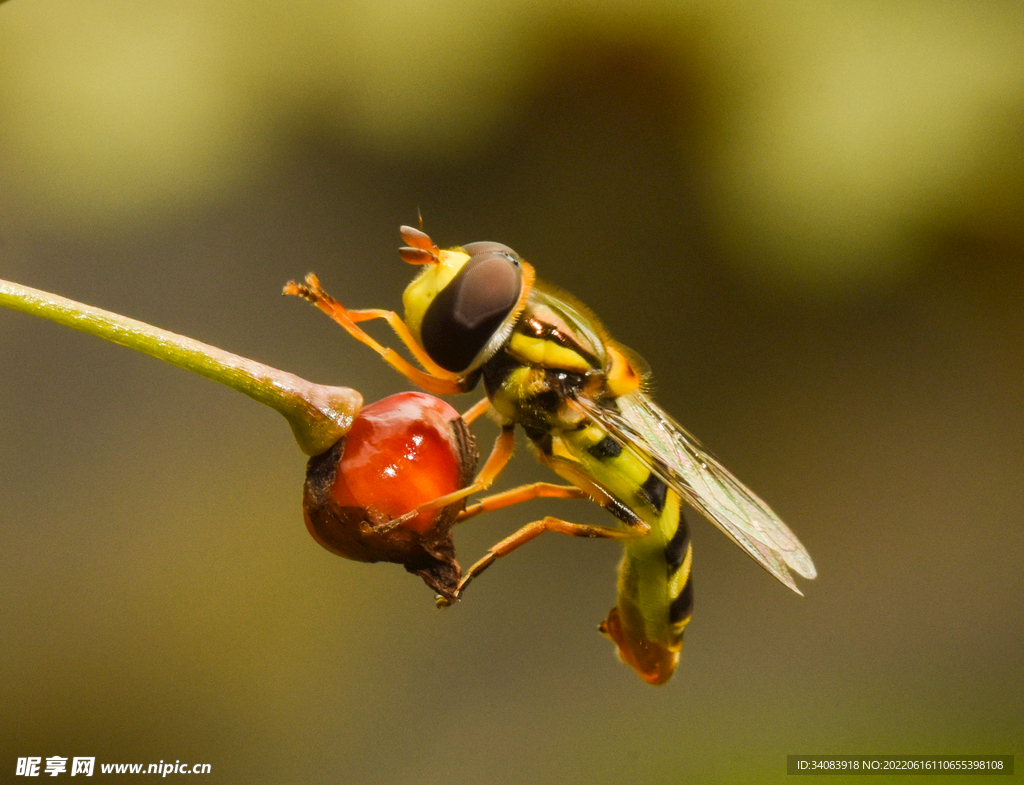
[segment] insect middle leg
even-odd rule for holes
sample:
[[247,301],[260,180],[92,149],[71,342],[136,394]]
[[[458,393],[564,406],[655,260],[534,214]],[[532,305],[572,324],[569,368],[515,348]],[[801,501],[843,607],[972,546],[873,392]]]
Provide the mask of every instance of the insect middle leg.
[[505,507],[538,498],[587,499],[592,499],[585,491],[575,486],[561,485],[543,482],[537,482],[515,488],[487,497],[472,505],[468,506],[457,518],[457,522],[462,522],[481,513],[494,511]]

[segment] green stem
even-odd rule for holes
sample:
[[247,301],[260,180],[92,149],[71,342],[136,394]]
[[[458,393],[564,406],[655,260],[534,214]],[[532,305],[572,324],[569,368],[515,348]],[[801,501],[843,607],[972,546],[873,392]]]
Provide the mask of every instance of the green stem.
[[0,280],[0,305],[41,317],[137,350],[226,385],[278,411],[288,420],[300,448],[306,455],[316,455],[325,451],[347,433],[362,404],[362,396],[355,390],[344,387],[330,387],[311,383],[294,375],[136,320],[29,287]]

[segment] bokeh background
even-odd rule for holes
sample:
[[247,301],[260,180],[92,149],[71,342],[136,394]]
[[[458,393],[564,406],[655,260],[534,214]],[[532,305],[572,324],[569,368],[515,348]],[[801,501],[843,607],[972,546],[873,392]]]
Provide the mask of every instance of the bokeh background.
[[[453,610],[436,612],[430,591],[396,566],[349,563],[324,551],[305,533],[299,504],[305,463],[280,417],[233,392],[133,352],[12,311],[0,315],[0,771],[24,756],[96,756],[99,762],[211,762],[211,782],[733,783],[786,781],[786,754],[1018,754],[1024,737],[1024,404],[1024,7],[1015,2],[711,2],[606,0],[573,4],[468,0],[255,3],[16,0],[0,5],[0,276],[133,316],[325,383],[352,385],[373,401],[408,384],[303,302],[278,295],[283,282],[312,270],[349,306],[397,308],[411,270],[397,258],[397,225],[418,219],[442,246],[489,238],[514,246],[549,280],[573,292],[655,368],[656,398],[789,521],[813,554],[821,576],[796,598],[694,514],[696,609],[676,679],[652,689],[619,663],[595,627],[613,604],[617,545],[548,536],[491,569]],[[549,512],[585,522],[608,522],[597,506],[549,501],[485,516],[457,532],[464,564],[525,521]],[[505,484],[548,478],[521,448]]]

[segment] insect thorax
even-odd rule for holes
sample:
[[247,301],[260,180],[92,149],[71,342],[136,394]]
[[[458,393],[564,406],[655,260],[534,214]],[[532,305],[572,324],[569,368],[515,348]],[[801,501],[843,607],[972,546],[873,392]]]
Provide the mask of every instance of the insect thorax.
[[540,433],[575,428],[583,417],[569,405],[569,400],[582,395],[598,397],[606,394],[606,378],[609,360],[598,326],[563,298],[548,292],[542,286],[533,291],[510,336],[502,347],[481,369],[486,391],[495,409],[508,424],[520,423],[531,437]]

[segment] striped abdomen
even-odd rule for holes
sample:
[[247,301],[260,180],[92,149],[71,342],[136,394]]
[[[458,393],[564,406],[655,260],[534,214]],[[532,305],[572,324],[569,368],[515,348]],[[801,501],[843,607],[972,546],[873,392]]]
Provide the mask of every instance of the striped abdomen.
[[618,602],[600,629],[616,643],[620,657],[651,684],[662,684],[674,673],[682,645],[683,631],[691,617],[693,598],[691,575],[692,546],[679,495],[664,482],[631,447],[621,445],[598,426],[586,421],[580,428],[558,434],[545,434],[534,440],[541,460],[562,476],[587,491],[630,527],[645,523],[651,528],[643,537],[624,540],[625,551],[619,567]]

